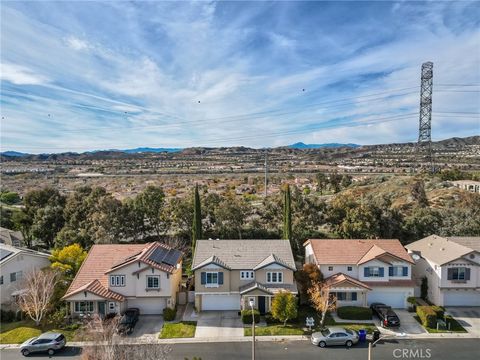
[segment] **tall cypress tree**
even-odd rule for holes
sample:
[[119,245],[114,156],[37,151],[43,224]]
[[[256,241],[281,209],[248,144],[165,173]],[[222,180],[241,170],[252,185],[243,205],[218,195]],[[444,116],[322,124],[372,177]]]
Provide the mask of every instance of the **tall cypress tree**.
[[287,183],[287,185],[284,192],[284,219],[283,234],[283,238],[287,240],[291,240],[292,236],[292,229],[291,208],[291,197],[289,185]]
[[196,240],[201,239],[202,237],[202,232],[201,211],[201,207],[200,198],[198,190],[198,184],[195,185],[194,196],[194,209],[192,229],[192,254],[195,250]]

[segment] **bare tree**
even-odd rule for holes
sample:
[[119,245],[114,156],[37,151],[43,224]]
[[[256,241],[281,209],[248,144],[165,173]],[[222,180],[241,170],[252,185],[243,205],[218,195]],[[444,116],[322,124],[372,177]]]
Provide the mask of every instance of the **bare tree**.
[[98,316],[95,316],[87,322],[83,330],[82,336],[84,340],[90,341],[90,345],[83,348],[82,360],[128,360],[132,359],[153,360],[167,360],[171,349],[168,345],[155,344],[130,345],[127,339],[117,334],[116,330],[119,322],[119,317],[102,321]]
[[312,285],[307,292],[310,297],[311,304],[317,312],[321,313],[320,327],[324,326],[326,315],[328,311],[332,311],[336,309],[336,297],[329,293],[329,288],[326,284],[322,282],[316,281]]
[[21,282],[21,287],[17,291],[16,301],[21,311],[27,314],[35,323],[38,326],[46,313],[50,307],[58,274],[57,272],[50,270],[45,270],[33,269],[26,274]]

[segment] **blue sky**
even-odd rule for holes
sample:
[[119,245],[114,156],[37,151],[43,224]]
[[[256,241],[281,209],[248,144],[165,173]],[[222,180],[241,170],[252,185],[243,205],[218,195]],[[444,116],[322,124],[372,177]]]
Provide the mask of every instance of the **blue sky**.
[[1,149],[36,153],[148,146],[155,147],[219,146],[241,145],[259,147],[284,145],[299,141],[308,143],[349,142],[364,144],[412,141],[417,139],[420,74],[421,62],[434,61],[434,96],[432,134],[433,139],[480,134],[480,86],[463,86],[480,84],[480,7],[478,2],[128,2],[22,2],[1,2]]

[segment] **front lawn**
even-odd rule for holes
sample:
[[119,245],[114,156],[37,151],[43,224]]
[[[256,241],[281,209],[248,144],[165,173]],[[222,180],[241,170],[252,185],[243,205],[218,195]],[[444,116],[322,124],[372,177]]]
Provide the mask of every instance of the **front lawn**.
[[[256,336],[273,336],[280,335],[278,336],[285,335],[304,335],[305,333],[303,329],[297,325],[286,325],[285,327],[282,325],[269,325],[264,327],[262,325],[261,327],[257,326],[255,329]],[[252,336],[252,328],[247,326],[244,330],[244,336]]]
[[38,327],[30,320],[23,320],[18,322],[6,323],[0,323],[0,344],[18,344],[23,342],[33,337],[38,336],[44,332],[50,331],[63,333],[67,339],[68,342],[74,340],[77,331],[77,327],[70,327],[63,329],[55,329],[48,326],[44,328]]
[[422,322],[418,316],[414,316],[414,318],[428,331],[426,332],[433,333],[447,333],[451,332],[466,333],[467,331],[452,317],[447,315],[446,318],[447,322],[447,326],[448,328],[448,323],[450,323],[450,330],[446,329],[441,329],[437,330],[436,328],[431,328],[423,326]]
[[166,323],[164,324],[159,336],[160,339],[175,338],[193,338],[195,335],[196,326],[197,322],[195,321],[183,321],[176,323]]

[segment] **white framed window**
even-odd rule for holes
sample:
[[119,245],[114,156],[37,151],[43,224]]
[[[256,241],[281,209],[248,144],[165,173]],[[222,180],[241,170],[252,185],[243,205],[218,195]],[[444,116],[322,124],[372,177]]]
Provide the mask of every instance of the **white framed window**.
[[206,275],[206,286],[213,286],[211,287],[217,286],[219,285],[218,280],[218,272],[207,272]]
[[125,275],[111,275],[110,278],[110,286],[113,287],[121,287],[125,286]]
[[283,273],[281,272],[267,272],[267,283],[283,283]]
[[328,266],[328,271],[333,271],[333,266]]
[[114,312],[115,310],[115,302],[109,302],[109,310],[110,312]]
[[255,305],[255,297],[249,297],[248,299],[247,306],[250,306],[250,302],[252,302],[254,307]]
[[353,271],[353,267],[351,266],[347,266],[347,271]]
[[147,277],[147,289],[159,289],[160,287],[160,277],[156,275],[150,275],[148,276]]
[[10,273],[10,282],[14,282],[20,280],[22,278],[23,272],[21,271],[16,272]]
[[74,304],[74,312],[78,313],[87,312],[93,312],[94,310],[94,302],[92,301],[76,301]]
[[241,271],[240,274],[240,279],[243,280],[250,280],[254,279],[254,272],[252,271]]

